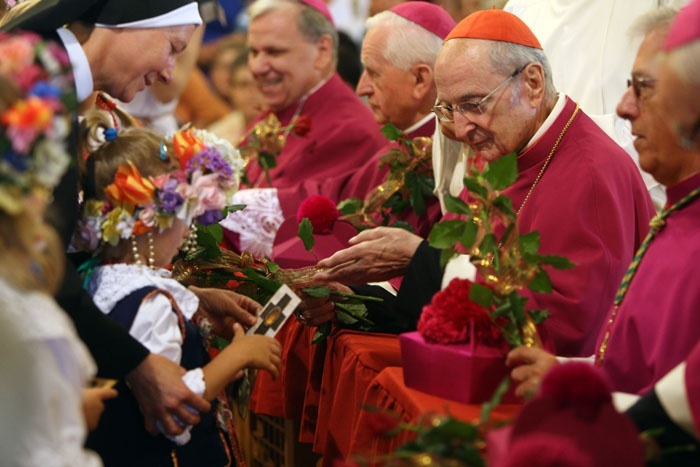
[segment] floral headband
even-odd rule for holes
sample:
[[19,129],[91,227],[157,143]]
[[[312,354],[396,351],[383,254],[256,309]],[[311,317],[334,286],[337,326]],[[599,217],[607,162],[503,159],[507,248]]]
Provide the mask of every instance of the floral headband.
[[[173,172],[153,177],[143,177],[136,166],[129,161],[119,167],[111,184],[105,188],[106,200],[87,199],[84,203],[76,234],[73,240],[73,248],[79,251],[95,252],[105,243],[116,245],[120,240],[143,234],[157,228],[161,231],[172,226],[174,219],[180,219],[189,225],[194,220],[204,225],[215,223],[222,219],[222,210],[230,204],[232,196],[238,188],[244,161],[230,143],[204,130],[187,128],[176,132],[172,141],[174,150],[179,162],[179,168]],[[164,154],[165,144],[161,143],[159,157]]]
[[16,214],[24,208],[23,196],[37,188],[52,190],[59,182],[70,162],[67,146],[73,114],[78,109],[69,59],[65,51],[58,43],[45,40],[35,33],[21,32],[12,34],[0,33],[0,74],[16,85],[20,94],[19,98],[0,113],[0,209]]

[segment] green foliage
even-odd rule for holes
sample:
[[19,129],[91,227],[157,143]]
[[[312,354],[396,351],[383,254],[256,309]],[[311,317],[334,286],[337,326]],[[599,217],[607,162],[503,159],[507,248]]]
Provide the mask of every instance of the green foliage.
[[315,244],[315,240],[313,234],[313,226],[308,218],[303,218],[299,225],[297,235],[302,241],[306,250],[310,252]]
[[340,202],[337,206],[338,209],[342,215],[349,215],[357,212],[361,210],[364,204],[362,200],[358,198],[349,198]]
[[[375,301],[382,302],[381,298],[353,294],[349,294],[330,289],[329,287],[322,285],[308,286],[300,290],[311,297],[320,298],[335,296],[333,300],[337,319],[342,327],[348,327],[353,329],[366,330],[370,329],[374,323],[367,318],[368,311],[365,301]],[[327,322],[317,327],[317,329],[312,339],[312,343],[316,344],[325,340],[332,330],[331,322]]]
[[517,226],[517,216],[510,198],[500,192],[517,180],[517,161],[514,153],[487,163],[481,172],[473,170],[464,177],[464,184],[469,194],[467,201],[451,196],[445,196],[445,204],[448,211],[461,217],[457,219],[445,220],[434,226],[429,236],[429,245],[442,250],[441,263],[444,267],[451,258],[460,253],[466,253],[484,280],[485,284],[471,284],[470,299],[490,310],[493,318],[501,318],[499,325],[507,342],[512,346],[522,345],[524,341],[523,332],[529,320],[539,323],[547,316],[546,312],[525,313],[525,299],[518,292],[526,287],[533,291],[541,293],[551,293],[552,287],[551,281],[543,266],[564,269],[574,266],[568,259],[553,255],[539,255],[540,237],[536,231],[520,235]]

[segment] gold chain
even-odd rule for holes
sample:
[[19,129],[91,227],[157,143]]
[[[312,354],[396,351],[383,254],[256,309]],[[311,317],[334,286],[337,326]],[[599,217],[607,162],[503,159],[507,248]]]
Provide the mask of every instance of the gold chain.
[[578,112],[579,108],[578,104],[576,104],[576,108],[559,135],[555,143],[549,153],[540,171],[530,188],[517,212],[517,216],[519,216],[523,208],[533,192],[538,183],[542,177],[552,158],[565,134],[572,123]]

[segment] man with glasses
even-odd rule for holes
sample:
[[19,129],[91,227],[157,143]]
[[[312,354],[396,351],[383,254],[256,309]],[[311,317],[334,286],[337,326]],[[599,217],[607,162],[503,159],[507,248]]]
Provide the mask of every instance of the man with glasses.
[[[663,388],[681,389],[678,380],[664,381],[663,376],[687,358],[700,339],[700,290],[692,282],[698,273],[700,214],[700,147],[682,147],[686,139],[682,130],[689,127],[679,123],[693,121],[692,107],[698,110],[697,93],[700,86],[697,70],[700,54],[699,30],[700,1],[696,0],[680,13],[669,31],[674,12],[657,12],[643,20],[649,25],[633,66],[630,85],[618,105],[618,115],[630,121],[641,166],[667,188],[668,201],[663,211],[652,221],[650,233],[637,253],[620,285],[604,327],[600,330],[595,353],[595,361],[607,374],[615,390],[639,394],[647,392],[659,383]],[[518,348],[508,358],[513,365],[523,364],[513,370],[512,375],[522,393],[536,390],[543,373],[556,363],[554,357],[541,351]],[[662,46],[671,51],[665,55]]]
[[[449,34],[437,60],[435,70],[438,98],[435,111],[441,121],[453,125],[455,137],[469,146],[485,161],[493,161],[512,152],[518,153],[519,179],[503,192],[512,199],[521,232],[538,231],[541,237],[541,253],[563,255],[577,264],[573,269],[550,271],[554,292],[550,295],[530,293],[527,308],[545,308],[552,314],[543,324],[557,351],[564,355],[589,355],[594,349],[595,339],[618,283],[643,238],[654,210],[638,171],[630,157],[578,108],[577,104],[554,89],[549,64],[536,38],[523,22],[512,14],[498,10],[485,10],[470,15]],[[446,278],[438,265],[439,253],[420,239],[396,232],[390,233],[398,246],[389,246],[383,230],[358,234],[353,246],[318,264],[332,269],[316,278],[346,281],[361,278],[362,268],[375,272],[365,279],[376,280],[383,278],[373,263],[409,264],[397,300],[397,312],[416,320],[424,306],[452,273],[448,264]]]

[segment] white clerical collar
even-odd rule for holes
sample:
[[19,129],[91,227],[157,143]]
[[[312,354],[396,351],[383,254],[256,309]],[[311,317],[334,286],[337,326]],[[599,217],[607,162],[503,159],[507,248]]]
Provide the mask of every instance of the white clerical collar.
[[88,60],[82,47],[73,33],[68,28],[60,28],[56,31],[62,42],[68,55],[72,68],[76,90],[77,98],[79,102],[87,99],[94,89],[92,74]]
[[542,137],[544,133],[548,131],[559,116],[562,112],[565,106],[567,98],[564,93],[559,93],[557,96],[557,100],[553,109],[534,135],[530,140],[527,145],[521,152],[523,152],[529,148]]
[[410,134],[428,123],[430,121],[435,118],[435,113],[431,112],[426,115],[420,120],[408,128],[402,131],[405,132],[403,133]]

